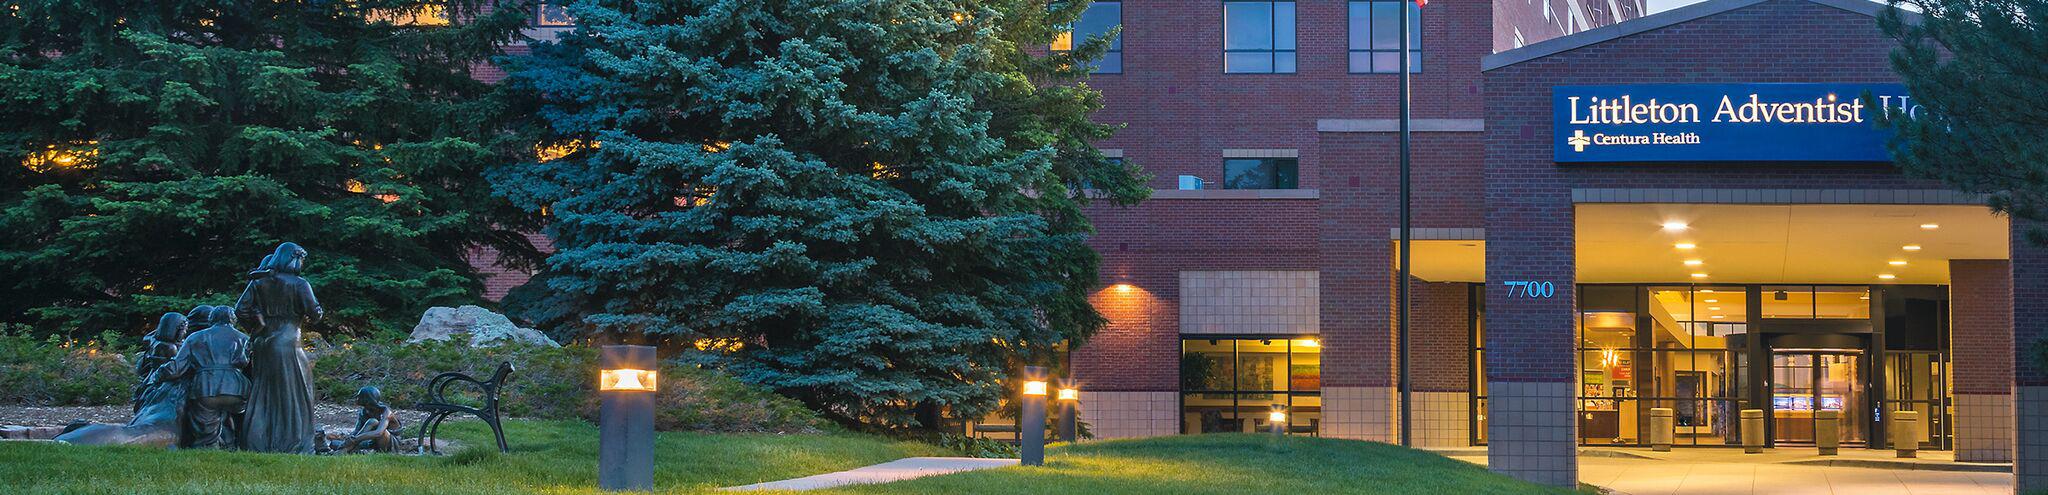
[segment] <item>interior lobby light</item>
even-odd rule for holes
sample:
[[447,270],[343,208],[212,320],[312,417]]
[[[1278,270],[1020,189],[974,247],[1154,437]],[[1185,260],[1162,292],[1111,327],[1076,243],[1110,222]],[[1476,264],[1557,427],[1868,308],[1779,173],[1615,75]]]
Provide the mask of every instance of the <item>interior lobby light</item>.
[[1696,292],[1703,293],[1713,293],[1716,291],[1712,289],[1701,289]]
[[1686,250],[1690,250],[1696,248],[1696,244],[1689,242],[1682,242],[1674,245],[1675,249]]
[[1703,302],[1710,303],[1718,303],[1718,299],[1708,299]]
[[1680,231],[1688,228],[1688,224],[1681,221],[1665,221],[1661,226],[1664,231]]
[[1707,278],[1708,274],[1701,272],[1696,272],[1691,274],[1691,278]]
[[1713,315],[1709,318],[1716,319],[1723,319],[1726,317],[1723,315]]
[[1703,264],[1703,260],[1695,259],[1688,259],[1683,262],[1684,265],[1689,266],[1698,266]]
[[1301,347],[1319,347],[1319,341],[1312,339],[1301,339],[1295,341],[1294,344]]
[[1718,311],[1722,309],[1722,307],[1718,306],[1711,306],[1707,308],[1712,311]]
[[1908,264],[1907,260],[1892,260],[1887,263],[1892,266],[1904,266]]
[[1940,228],[1939,224],[1931,223],[1920,224],[1920,228],[1924,230],[1935,230]]
[[1921,246],[1916,244],[1911,244],[1903,246],[1902,245],[1902,249],[1906,251],[1917,251],[1921,250]]
[[1887,273],[1879,274],[1877,278],[1887,280],[1896,279],[1895,275]]

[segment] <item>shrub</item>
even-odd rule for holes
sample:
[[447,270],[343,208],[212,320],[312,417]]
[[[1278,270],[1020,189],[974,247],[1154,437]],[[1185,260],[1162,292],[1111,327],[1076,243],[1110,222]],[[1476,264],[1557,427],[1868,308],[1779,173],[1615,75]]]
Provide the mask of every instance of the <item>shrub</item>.
[[137,380],[128,354],[140,351],[137,344],[127,342],[132,339],[110,332],[93,339],[79,340],[53,335],[41,338],[34,336],[26,326],[0,325],[0,404],[67,406],[91,406],[129,404]]
[[[491,348],[470,348],[459,342],[429,342],[410,344],[362,341],[338,345],[315,345],[315,386],[323,400],[347,403],[360,386],[377,385],[389,403],[404,408],[427,398],[426,382],[439,373],[456,370],[486,380],[500,362],[511,362],[517,367],[501,397],[500,407],[506,415],[537,418],[595,420],[598,408],[595,386],[597,372],[595,348],[576,346],[557,348],[515,342]],[[815,414],[793,400],[748,386],[725,375],[665,361],[661,367],[657,403],[656,429],[725,432],[812,432],[825,425]],[[450,393],[474,391],[459,385],[448,388]],[[460,396],[457,400],[476,401],[474,394]]]

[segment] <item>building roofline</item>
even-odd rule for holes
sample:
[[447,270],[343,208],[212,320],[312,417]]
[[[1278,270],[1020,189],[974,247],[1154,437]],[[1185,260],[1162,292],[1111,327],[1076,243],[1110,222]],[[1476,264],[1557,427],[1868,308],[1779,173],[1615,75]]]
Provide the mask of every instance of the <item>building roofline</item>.
[[[1486,56],[1482,60],[1482,72],[1488,71],[1572,50],[1670,26],[1766,2],[1771,0],[1707,0],[1667,11],[1555,38]],[[1888,4],[1867,0],[1800,0],[1874,17],[1890,9]],[[1906,22],[1918,23],[1920,14],[1905,11]]]

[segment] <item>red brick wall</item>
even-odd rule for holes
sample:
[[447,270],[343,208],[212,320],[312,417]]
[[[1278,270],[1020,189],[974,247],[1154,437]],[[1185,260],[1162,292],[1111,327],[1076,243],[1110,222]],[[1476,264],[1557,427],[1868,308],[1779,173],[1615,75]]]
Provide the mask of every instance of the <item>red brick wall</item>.
[[1951,353],[1968,364],[1954,367],[1953,394],[2010,395],[2013,381],[2013,360],[2009,358],[2013,344],[2013,300],[2011,262],[2007,260],[1950,260]]
[[[1840,166],[1785,164],[1712,164],[1708,165],[1560,166],[1552,161],[1551,87],[1562,85],[1746,82],[1896,82],[1887,59],[1894,42],[1882,34],[1871,17],[1801,0],[1775,0],[1494,70],[1486,73],[1486,186],[1489,277],[1493,279],[1550,281],[1563,288],[1574,278],[1571,188],[1943,189],[1937,182],[1905,177],[1888,165]],[[1570,382],[1572,378],[1572,295],[1562,290],[1552,299],[1507,298],[1501,288],[1488,288],[1488,378],[1519,382]]]

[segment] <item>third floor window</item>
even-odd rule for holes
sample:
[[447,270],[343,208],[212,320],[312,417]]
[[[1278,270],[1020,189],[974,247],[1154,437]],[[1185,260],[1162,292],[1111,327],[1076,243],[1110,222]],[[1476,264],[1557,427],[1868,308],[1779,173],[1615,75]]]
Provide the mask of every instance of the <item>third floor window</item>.
[[1225,1],[1224,6],[1224,68],[1226,73],[1296,73],[1295,3],[1290,1]]
[[[1097,1],[1092,3],[1072,27],[1070,31],[1057,35],[1051,46],[1052,51],[1068,51],[1078,44],[1099,36],[1106,35],[1121,24],[1122,10],[1120,1]],[[1109,39],[1109,46],[1100,59],[1096,60],[1091,72],[1098,73],[1121,73],[1123,66],[1123,51],[1121,45],[1121,33]]]
[[1409,47],[1411,72],[1421,72],[1421,10],[1410,0],[1349,1],[1349,72],[1354,73],[1398,73],[1400,65],[1400,23],[1401,9],[1405,6],[1409,11]]

